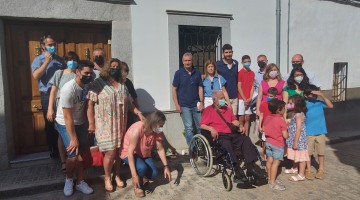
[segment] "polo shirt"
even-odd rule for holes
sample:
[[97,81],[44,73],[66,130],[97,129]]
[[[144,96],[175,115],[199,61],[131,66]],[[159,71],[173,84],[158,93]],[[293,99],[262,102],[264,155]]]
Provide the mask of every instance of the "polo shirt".
[[[214,91],[221,90],[222,86],[224,86],[226,84],[226,80],[220,75],[216,75],[213,77],[213,81],[210,80],[208,75],[203,81],[204,93],[204,97],[212,97],[212,92]],[[211,90],[211,86],[212,84],[212,88]]]
[[287,130],[287,125],[285,121],[282,117],[282,115],[276,114],[271,114],[265,119],[263,124],[266,140],[266,142],[268,142],[272,145],[279,147],[284,147],[285,145],[284,139],[282,134],[282,130],[283,131]]
[[[255,75],[255,74],[253,71],[249,70],[249,71],[247,70],[243,67],[238,73],[238,82],[241,82],[241,88],[246,99],[249,99],[250,97],[251,90],[253,86]],[[242,99],[242,98],[238,92],[238,99]]]
[[181,68],[175,72],[173,81],[172,85],[177,88],[177,93],[179,105],[182,107],[185,107],[192,108],[197,106],[197,102],[200,101],[199,96],[199,86],[203,86],[200,71],[193,67],[193,69],[190,76],[184,67],[183,67]]
[[[62,58],[55,54],[54,54],[44,73],[38,81],[39,91],[45,93],[51,92],[50,91],[51,86],[50,81],[51,79],[57,70],[64,69],[66,68],[64,62]],[[42,54],[36,57],[35,58],[32,63],[31,66],[32,73],[42,65],[45,61],[45,52],[42,53]]]
[[317,100],[313,102],[311,101],[306,101],[307,110],[306,115],[305,126],[306,124],[306,134],[309,136],[324,134],[327,134],[326,122],[325,121],[324,108],[328,108],[325,102],[320,100]]
[[227,82],[225,85],[225,87],[228,93],[230,99],[234,99],[237,98],[237,85],[238,79],[237,81],[238,71],[238,61],[234,60],[233,59],[233,64],[230,70],[227,65],[223,60],[220,60],[216,62],[218,74],[222,76]]
[[[229,127],[219,115],[213,107],[214,106],[209,106],[204,109],[204,110],[202,114],[200,122],[200,126],[203,125],[211,126],[212,127],[217,131],[222,133],[231,134],[231,131]],[[232,111],[229,107],[225,106],[220,109],[219,108],[220,112],[226,121],[230,123],[236,119]]]

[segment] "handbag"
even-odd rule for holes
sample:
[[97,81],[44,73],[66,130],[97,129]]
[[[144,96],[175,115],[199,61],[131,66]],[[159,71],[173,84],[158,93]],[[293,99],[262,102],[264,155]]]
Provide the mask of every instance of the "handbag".
[[232,133],[239,133],[239,127],[234,125],[234,124],[227,122],[222,115],[218,109],[215,109],[218,114],[221,118],[226,124],[230,129]]

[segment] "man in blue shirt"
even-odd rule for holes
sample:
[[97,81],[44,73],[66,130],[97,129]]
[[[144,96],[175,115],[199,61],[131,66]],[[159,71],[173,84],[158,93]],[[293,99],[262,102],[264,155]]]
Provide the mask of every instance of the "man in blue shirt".
[[200,133],[200,128],[199,121],[200,123],[201,112],[204,106],[203,88],[202,82],[201,75],[200,71],[194,68],[192,64],[192,53],[185,53],[182,59],[184,67],[176,71],[174,77],[172,85],[173,85],[172,90],[173,99],[176,109],[176,111],[180,113],[185,129],[185,135],[188,146],[193,136],[193,120],[198,133]]
[[50,94],[51,86],[49,82],[52,77],[57,70],[66,68],[63,59],[56,54],[56,44],[54,39],[50,35],[46,35],[40,39],[40,42],[42,50],[42,54],[36,57],[33,61],[31,65],[31,69],[34,79],[38,81],[38,84],[41,96],[41,104],[44,117],[45,121],[45,131],[50,151],[50,158],[56,158],[59,154],[57,146],[58,134],[54,128],[54,123],[47,120],[46,116],[48,108],[49,98]]
[[228,93],[233,114],[236,116],[238,112],[238,101],[237,96],[238,90],[237,86],[238,82],[237,78],[238,74],[238,61],[237,61],[232,58],[233,54],[232,46],[230,44],[226,44],[222,46],[223,55],[223,59],[216,62],[216,63],[218,70],[218,74],[225,78],[226,82],[225,87]]
[[262,54],[257,57],[257,61],[259,68],[259,69],[255,74],[254,91],[254,97],[256,97],[258,93],[258,89],[260,84],[263,79],[263,74],[264,76],[265,71],[268,61],[266,56]]

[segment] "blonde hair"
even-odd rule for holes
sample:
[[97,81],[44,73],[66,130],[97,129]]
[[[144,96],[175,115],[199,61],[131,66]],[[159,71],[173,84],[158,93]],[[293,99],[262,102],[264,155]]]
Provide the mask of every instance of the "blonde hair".
[[157,110],[147,115],[145,120],[144,122],[144,126],[145,132],[149,133],[153,131],[153,128],[157,125],[161,123],[165,123],[166,119],[165,115],[161,111]]
[[263,76],[263,79],[266,81],[268,81],[270,78],[269,74],[273,67],[277,67],[276,68],[278,72],[277,77],[276,75],[276,79],[279,81],[282,80],[280,71],[279,67],[275,64],[273,63],[269,63],[271,64],[268,64],[265,70],[265,72]]

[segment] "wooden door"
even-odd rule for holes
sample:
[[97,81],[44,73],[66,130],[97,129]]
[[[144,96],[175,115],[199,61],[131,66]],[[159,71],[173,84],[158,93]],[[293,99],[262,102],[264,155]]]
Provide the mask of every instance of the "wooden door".
[[57,54],[62,57],[69,51],[74,51],[79,55],[80,59],[88,59],[93,60],[92,55],[92,51],[96,48],[103,48],[106,53],[106,61],[111,57],[111,47],[109,43],[110,37],[111,25],[54,23],[48,22],[33,22],[5,21],[5,34],[7,63],[6,68],[11,101],[11,111],[12,125],[14,137],[14,145],[16,154],[24,154],[44,151],[48,150],[44,128],[45,125],[40,100],[40,95],[37,82],[33,77],[31,71],[31,64],[35,57],[41,53],[39,40],[41,36],[47,33],[53,36],[57,43]]

